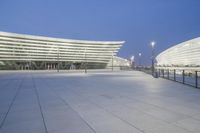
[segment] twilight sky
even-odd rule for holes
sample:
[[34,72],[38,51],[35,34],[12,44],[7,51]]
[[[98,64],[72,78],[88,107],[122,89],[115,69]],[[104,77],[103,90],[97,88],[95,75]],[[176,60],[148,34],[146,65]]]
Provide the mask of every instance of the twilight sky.
[[125,58],[130,58],[131,55],[135,55],[136,60],[140,51],[142,54],[142,64],[150,64],[151,49],[149,43],[154,40],[156,43],[156,54],[176,44],[196,37],[200,37],[200,0],[14,0],[0,0],[0,31],[20,33],[64,38],[71,39],[96,40],[100,40],[104,41],[108,40],[112,41],[123,40],[127,42],[124,45],[119,51],[118,55]]

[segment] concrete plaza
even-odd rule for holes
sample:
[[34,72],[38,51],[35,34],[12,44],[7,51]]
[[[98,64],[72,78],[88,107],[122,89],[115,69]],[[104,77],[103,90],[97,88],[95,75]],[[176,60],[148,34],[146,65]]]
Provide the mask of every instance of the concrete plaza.
[[200,133],[200,90],[171,81],[159,78],[157,79],[153,78],[149,75],[142,72],[132,71],[104,72],[89,72],[86,74],[79,72],[72,73],[66,72],[62,72],[58,73],[41,71],[42,72],[0,72],[0,133]]

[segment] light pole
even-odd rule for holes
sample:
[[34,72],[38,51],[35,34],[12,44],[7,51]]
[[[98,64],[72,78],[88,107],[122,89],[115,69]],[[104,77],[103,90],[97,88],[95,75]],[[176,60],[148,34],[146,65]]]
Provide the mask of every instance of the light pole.
[[87,73],[87,58],[86,51],[86,47],[84,52],[85,54],[85,73]]
[[151,58],[152,62],[152,67],[151,65],[152,69],[152,75],[154,75],[154,54],[155,50],[154,52],[155,48],[155,44],[157,44],[153,41],[151,42],[152,54]]
[[113,55],[114,57],[114,52],[112,52],[112,72],[114,69],[114,62],[113,57],[114,59]]
[[139,55],[139,69],[141,66],[141,59],[142,53],[137,54]]
[[131,56],[130,61],[131,59],[131,67],[133,70],[134,64],[134,56]]
[[57,71],[58,73],[60,68],[58,67],[60,67],[59,60],[59,55],[60,57],[59,51],[59,47],[57,50]]

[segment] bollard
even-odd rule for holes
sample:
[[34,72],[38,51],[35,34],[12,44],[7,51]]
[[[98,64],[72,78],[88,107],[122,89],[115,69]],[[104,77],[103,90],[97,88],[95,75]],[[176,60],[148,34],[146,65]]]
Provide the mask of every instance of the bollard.
[[169,80],[169,70],[168,68],[167,75],[168,73],[167,77]]
[[160,68],[159,70],[159,78],[160,76]]
[[163,79],[164,77],[164,68],[163,70]]

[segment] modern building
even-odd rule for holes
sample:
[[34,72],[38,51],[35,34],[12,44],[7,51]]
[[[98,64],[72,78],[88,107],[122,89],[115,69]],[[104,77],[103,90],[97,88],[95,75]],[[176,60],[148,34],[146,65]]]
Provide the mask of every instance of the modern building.
[[97,41],[75,40],[66,39],[47,37],[20,34],[4,32],[0,32],[0,69],[59,69],[79,69],[87,67],[88,68],[105,68],[108,64],[116,55],[121,46],[124,44],[124,41]]
[[112,68],[117,70],[121,70],[126,69],[126,70],[131,68],[131,62],[128,60],[120,57],[114,56],[112,60],[109,60],[111,61],[107,64],[107,68],[113,69]]
[[166,50],[159,54],[156,58],[157,63],[156,67],[159,68],[169,68],[173,67],[178,68],[182,68],[186,69],[187,68],[200,69],[200,37],[199,37],[176,45]]

